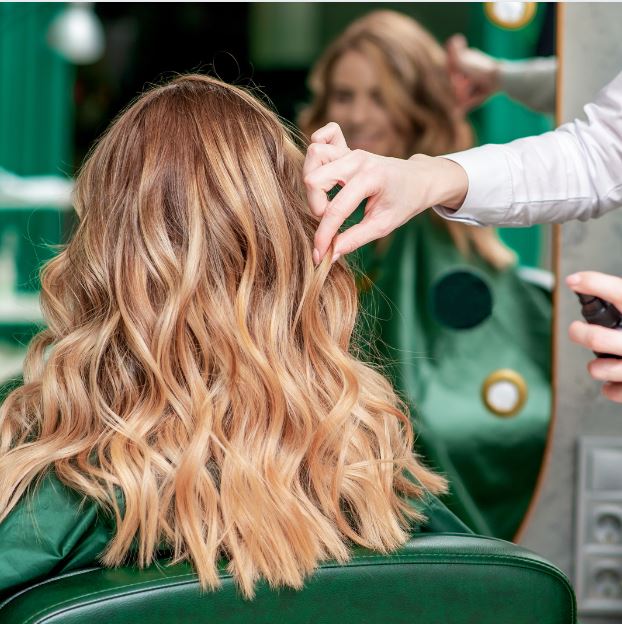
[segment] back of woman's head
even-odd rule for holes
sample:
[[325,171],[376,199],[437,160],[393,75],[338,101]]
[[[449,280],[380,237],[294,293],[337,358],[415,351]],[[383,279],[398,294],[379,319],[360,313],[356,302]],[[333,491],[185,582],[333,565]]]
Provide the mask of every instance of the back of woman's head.
[[72,240],[42,273],[42,304],[48,327],[32,341],[27,359],[24,386],[11,393],[0,411],[0,519],[4,518],[38,477],[51,468],[66,485],[96,499],[115,515],[116,531],[102,559],[107,566],[122,563],[135,547],[138,564],[148,564],[162,543],[172,549],[175,560],[191,559],[205,588],[218,586],[216,561],[223,555],[246,596],[251,596],[257,578],[298,587],[322,558],[347,559],[349,541],[384,551],[404,542],[408,519],[418,518],[406,499],[421,494],[421,487],[439,491],[444,481],[423,468],[412,455],[412,430],[405,411],[385,379],[349,354],[357,306],[353,276],[344,261],[314,268],[311,255],[315,221],[305,206],[302,178],[302,156],[276,116],[246,91],[205,76],[183,76],[143,94],[116,120],[94,148],[78,177],[74,201],[80,220]]
[[354,50],[364,55],[374,66],[379,77],[383,103],[391,115],[400,133],[407,141],[406,154],[392,154],[403,158],[417,152],[434,156],[471,147],[472,135],[471,130],[457,104],[449,76],[445,51],[428,31],[412,18],[398,12],[387,10],[376,10],[356,20],[328,47],[315,64],[310,74],[309,85],[313,98],[310,106],[301,113],[299,123],[303,132],[309,136],[319,127],[330,121],[327,116],[331,93],[334,68],[343,55]]

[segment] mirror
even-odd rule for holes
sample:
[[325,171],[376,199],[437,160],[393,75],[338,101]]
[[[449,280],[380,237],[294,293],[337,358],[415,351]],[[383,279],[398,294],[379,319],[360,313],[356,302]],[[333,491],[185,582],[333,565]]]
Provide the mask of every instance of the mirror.
[[[36,269],[72,228],[71,212],[61,197],[90,144],[110,120],[143,86],[169,71],[184,72],[212,62],[221,78],[244,85],[250,78],[267,93],[280,114],[306,132],[322,120],[339,120],[352,147],[402,157],[418,151],[434,155],[460,150],[480,143],[503,142],[553,128],[552,116],[534,113],[501,93],[467,115],[456,106],[441,44],[456,32],[464,32],[470,44],[497,58],[518,59],[554,54],[555,4],[513,3],[383,4],[381,8],[404,18],[379,29],[394,52],[387,58],[368,41],[354,54],[337,54],[331,66],[314,72],[324,96],[305,92],[305,80],[332,42],[374,7],[350,3],[183,3],[174,9],[135,4],[100,3],[93,9],[109,44],[102,60],[76,69],[46,46],[37,47],[37,57],[22,52],[26,41],[42,40],[63,6],[36,4],[36,19],[26,19],[30,7],[16,4],[0,8],[2,42],[15,64],[0,71],[0,137],[0,164],[7,176],[0,178],[0,387],[20,373],[26,343],[42,322],[37,300]],[[363,310],[360,329],[372,360],[380,359],[412,411],[418,436],[418,451],[450,479],[451,491],[445,501],[475,532],[515,539],[531,501],[547,440],[551,397],[551,250],[549,229],[541,227],[498,232],[449,223],[432,213],[417,218],[389,237],[364,248],[354,258]],[[162,32],[173,33],[170,46],[162,46]],[[412,85],[410,93],[395,76]]]
[[[418,450],[433,466],[447,475],[451,493],[442,500],[477,533],[515,540],[526,516],[540,473],[551,417],[551,327],[552,315],[551,228],[540,227],[518,230],[481,229],[443,220],[432,213],[417,217],[386,238],[362,248],[355,256],[362,311],[361,330],[372,360],[381,362],[411,408],[418,437]],[[466,116],[454,100],[450,82],[442,79],[447,56],[439,43],[455,32],[463,32],[471,45],[496,58],[517,59],[553,55],[555,6],[519,3],[461,5],[449,20],[447,11],[431,4],[400,5],[398,11],[373,12],[365,6],[350,10],[347,22],[335,7],[326,7],[323,18],[332,25],[330,37],[309,75],[310,103],[299,115],[300,126],[307,136],[328,121],[339,122],[349,146],[397,158],[420,152],[437,156],[484,143],[504,143],[523,136],[540,133],[553,127],[554,79],[551,73],[549,113],[536,113],[500,92]],[[349,223],[361,220],[362,207]]]

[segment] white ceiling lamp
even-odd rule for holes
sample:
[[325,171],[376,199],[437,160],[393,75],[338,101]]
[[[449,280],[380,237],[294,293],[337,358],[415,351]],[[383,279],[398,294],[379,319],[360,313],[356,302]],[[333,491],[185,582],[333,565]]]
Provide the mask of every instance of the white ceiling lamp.
[[102,24],[94,12],[92,3],[72,3],[52,21],[48,32],[48,39],[49,45],[67,60],[73,64],[82,65],[92,64],[103,56],[105,45],[105,39]]

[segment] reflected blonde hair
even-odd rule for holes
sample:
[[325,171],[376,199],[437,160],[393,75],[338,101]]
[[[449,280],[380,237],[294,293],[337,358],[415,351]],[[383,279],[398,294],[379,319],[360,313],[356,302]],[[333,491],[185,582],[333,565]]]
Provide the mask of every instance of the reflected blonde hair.
[[[299,115],[298,124],[308,138],[320,127],[332,120],[327,115],[331,95],[333,71],[336,64],[345,53],[354,50],[362,54],[376,67],[383,102],[400,135],[406,138],[406,153],[392,155],[402,158],[418,153],[435,156],[468,149],[473,143],[472,129],[457,104],[447,67],[447,55],[433,36],[411,17],[391,10],[380,10],[371,12],[356,20],[329,46],[312,68],[308,82],[313,101]],[[502,269],[515,263],[517,258],[499,239],[494,228],[476,228],[456,222],[440,219],[434,214],[435,221],[447,228],[458,249],[467,257],[472,248],[492,266]]]
[[51,468],[66,485],[94,499],[114,514],[117,529],[101,559],[105,566],[121,565],[134,550],[140,567],[152,562],[161,542],[171,548],[175,561],[191,560],[205,589],[218,587],[217,558],[224,556],[245,597],[252,597],[257,579],[298,588],[323,558],[347,561],[351,543],[386,552],[406,542],[409,521],[422,519],[407,498],[445,490],[445,480],[425,469],[412,453],[413,433],[407,411],[385,378],[350,354],[358,302],[352,273],[345,261],[314,267],[311,254],[316,221],[307,209],[302,180],[302,155],[275,115],[249,93],[206,76],[188,75],[146,92],[120,115],[97,144],[79,174],[74,198],[80,223],[70,243],[43,270],[41,301],[48,328],[31,341],[26,362],[24,386],[11,393],[0,410],[0,520],[6,516],[43,473]]

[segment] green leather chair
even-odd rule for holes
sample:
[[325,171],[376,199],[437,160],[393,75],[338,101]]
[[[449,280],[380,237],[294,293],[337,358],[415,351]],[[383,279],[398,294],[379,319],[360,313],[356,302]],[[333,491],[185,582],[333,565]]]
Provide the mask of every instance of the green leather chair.
[[129,567],[114,569],[91,568],[56,576],[22,590],[0,604],[0,623],[5,624],[118,624],[142,622],[152,624],[333,624],[575,624],[576,610],[574,593],[566,577],[550,563],[519,546],[493,538],[453,533],[418,533],[398,552],[387,556],[358,549],[347,565],[324,563],[300,592],[289,589],[273,590],[260,583],[255,600],[247,601],[240,597],[224,567],[221,572],[222,588],[215,592],[201,593],[197,578],[188,565],[155,566],[142,571]]

